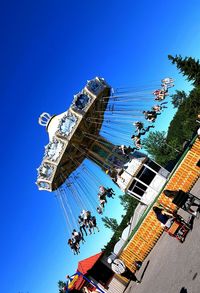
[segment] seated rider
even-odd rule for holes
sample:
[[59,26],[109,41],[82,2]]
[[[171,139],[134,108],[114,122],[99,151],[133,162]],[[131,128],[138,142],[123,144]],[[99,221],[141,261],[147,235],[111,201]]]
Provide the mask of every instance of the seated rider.
[[106,193],[106,188],[104,186],[100,186],[99,189],[99,193],[104,194]]
[[111,177],[112,181],[118,185],[117,180],[120,179],[123,181],[125,180],[121,177],[121,175],[123,172],[123,168],[119,169],[115,168],[111,168],[107,170],[106,169],[106,174],[107,174]]
[[[134,142],[137,149],[141,149],[142,147],[140,137],[141,139],[141,136],[146,134],[146,131],[147,133],[150,129],[151,128],[155,128],[153,127],[155,126],[151,125],[149,126],[142,132],[140,132],[136,135],[132,135],[131,138]],[[146,114],[146,111],[143,111],[143,113],[145,112]],[[148,112],[150,112],[149,110]],[[151,112],[153,112],[152,110]]]
[[166,84],[165,83],[161,84],[161,86],[162,90],[166,93],[168,93],[168,88],[170,87]]
[[105,200],[103,201],[107,202],[106,197],[106,192],[102,193],[104,194],[98,193],[98,196],[99,200]]
[[167,92],[163,89],[158,89],[156,90],[152,93],[156,96],[155,100],[160,100],[158,101],[163,100],[164,100],[166,95],[167,95]]
[[168,77],[165,78],[160,81],[165,84],[170,84],[168,85],[173,84],[174,80],[172,78]]
[[100,215],[103,214],[103,208],[100,206],[99,205],[96,209],[97,211]]
[[174,84],[170,84],[162,83],[161,85],[162,91],[163,89],[165,93],[168,93],[168,89],[174,86]]
[[95,233],[94,228],[96,228],[98,232],[100,231],[97,225],[96,218],[95,216],[92,216],[89,223],[90,225],[91,230],[92,228],[94,235]]
[[107,204],[106,194],[103,194],[103,195],[99,193],[98,194],[99,201],[100,203],[100,207],[103,209],[105,205],[106,202]]
[[154,111],[157,113],[161,112],[164,108],[168,108],[166,106],[162,106],[163,103],[162,102],[159,106],[158,104],[153,106],[152,109]]
[[[107,188],[107,193],[111,194],[111,196],[115,195],[115,193],[113,189],[111,188]],[[109,198],[108,194],[107,195]]]
[[162,110],[162,106],[158,105],[154,105],[152,108],[152,110],[156,112],[157,113],[161,111]]
[[74,255],[79,253],[80,251],[79,244],[77,242],[73,242],[72,239],[68,239],[68,244],[72,250],[74,254]]
[[81,212],[81,216],[83,219],[85,226],[88,227],[89,220],[91,216],[91,212],[89,211],[84,210]]
[[113,197],[114,193],[111,192],[109,188],[107,191],[107,197],[110,198],[114,198],[114,195]]
[[[143,111],[144,117],[145,119],[151,122],[154,122],[157,116],[157,113],[155,111]],[[155,114],[153,113],[155,112]]]
[[163,89],[158,89],[153,92],[153,94],[157,96],[158,95],[159,96],[160,95],[164,95],[165,94],[165,90],[162,88]]
[[136,135],[132,135],[131,138],[134,142],[135,145],[137,149],[141,149],[142,147],[141,142],[140,135],[134,136]]
[[87,233],[85,223],[83,218],[79,215],[78,219],[79,227],[80,231],[83,237],[83,232],[84,230],[86,237],[87,235]]
[[134,132],[140,132],[140,130],[144,130],[144,124],[142,122],[138,121],[137,121],[132,124],[136,127],[136,131]]
[[143,111],[143,112],[145,119],[151,122],[155,122],[155,121],[157,117],[157,115],[159,115],[162,113],[156,113],[156,111],[154,110],[152,111]]
[[79,237],[80,239],[79,234],[75,229],[74,229],[72,233],[72,237],[71,238],[73,242],[74,243],[78,243],[78,245],[80,241]]
[[123,156],[127,158],[128,159],[129,159],[129,155],[137,149],[130,146],[126,147],[128,146],[122,145],[118,147],[121,151]]
[[141,149],[142,147],[141,143],[141,139],[140,139],[142,135],[146,135],[144,134],[149,131],[150,128],[154,128],[154,126],[152,125],[150,126],[149,126],[144,130],[146,131],[141,132],[136,135],[132,135],[131,138],[134,142],[137,149]]

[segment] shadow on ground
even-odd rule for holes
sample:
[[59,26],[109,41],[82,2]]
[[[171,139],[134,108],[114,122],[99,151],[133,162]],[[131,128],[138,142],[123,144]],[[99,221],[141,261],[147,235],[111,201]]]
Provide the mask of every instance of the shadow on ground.
[[187,289],[184,287],[182,287],[180,291],[180,293],[188,293]]
[[141,282],[143,278],[148,266],[150,262],[150,260],[148,260],[146,265],[141,276],[140,280]]

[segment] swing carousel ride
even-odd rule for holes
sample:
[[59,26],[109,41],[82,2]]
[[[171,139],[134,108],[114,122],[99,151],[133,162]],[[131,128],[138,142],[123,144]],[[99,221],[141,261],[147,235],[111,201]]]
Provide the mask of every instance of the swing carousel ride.
[[[167,102],[163,100],[168,96],[168,91],[173,85],[173,81],[170,77],[162,80],[161,88],[152,92],[154,85],[139,88],[118,88],[114,89],[102,78],[97,77],[88,81],[83,90],[76,94],[68,110],[58,115],[51,115],[45,112],[39,118],[39,124],[45,126],[49,136],[49,143],[45,146],[45,150],[41,165],[38,169],[37,184],[39,190],[44,190],[55,193],[63,212],[67,224],[67,228],[72,234],[72,238],[69,239],[68,243],[75,253],[79,252],[78,246],[74,247],[73,243],[77,241],[84,241],[83,230],[86,235],[94,232],[94,228],[98,229],[95,216],[91,216],[96,212],[102,214],[108,198],[114,198],[114,192],[112,188],[104,186],[101,172],[96,172],[94,164],[100,168],[123,192],[127,193],[147,205],[152,202],[167,179],[169,172],[152,160],[145,154],[140,151],[142,147],[141,136],[154,127],[153,123],[166,107]],[[152,105],[154,99],[158,104]],[[149,127],[144,126],[146,120]],[[143,110],[144,106],[150,110]],[[135,126],[135,135],[132,134]]]

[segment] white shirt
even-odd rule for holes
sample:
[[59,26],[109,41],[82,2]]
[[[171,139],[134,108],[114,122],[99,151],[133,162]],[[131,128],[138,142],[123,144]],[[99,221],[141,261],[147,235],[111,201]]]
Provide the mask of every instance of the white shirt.
[[83,210],[81,214],[81,216],[85,221],[87,218],[87,211]]

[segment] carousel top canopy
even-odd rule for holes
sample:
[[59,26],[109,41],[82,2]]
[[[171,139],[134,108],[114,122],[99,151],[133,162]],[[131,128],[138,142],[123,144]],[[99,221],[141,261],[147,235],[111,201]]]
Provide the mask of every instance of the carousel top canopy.
[[[59,188],[71,174],[82,162],[85,159],[87,151],[94,141],[85,136],[84,133],[90,133],[94,136],[98,135],[102,125],[104,117],[98,113],[105,112],[111,91],[111,87],[107,84],[103,78],[96,77],[88,82],[82,91],[75,95],[72,103],[69,109],[61,114],[52,116],[44,111],[39,118],[39,124],[46,127],[49,137],[49,143],[45,146],[45,150],[41,165],[37,170],[38,172],[36,183],[40,191],[41,190],[53,191]],[[94,123],[93,119],[98,119],[98,123]]]

